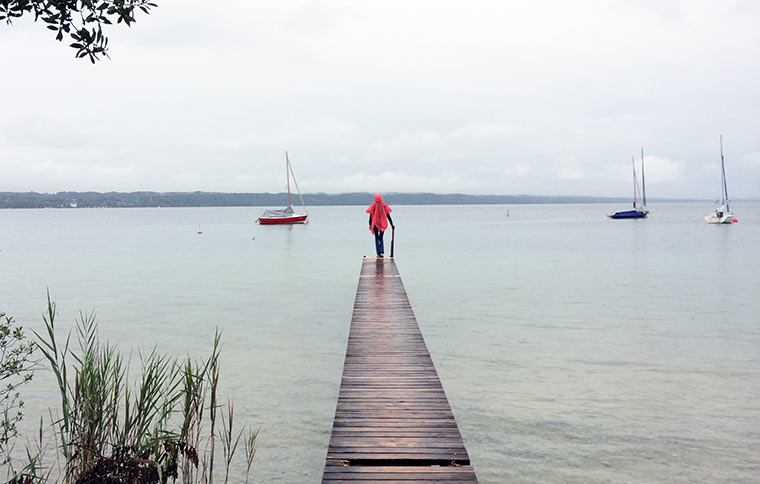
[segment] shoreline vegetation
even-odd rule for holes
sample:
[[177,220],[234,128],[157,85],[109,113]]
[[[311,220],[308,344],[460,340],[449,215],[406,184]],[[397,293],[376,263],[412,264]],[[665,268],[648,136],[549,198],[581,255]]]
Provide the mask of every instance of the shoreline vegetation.
[[[41,416],[38,436],[18,435],[15,425],[21,417],[22,398],[16,390],[20,384],[10,389],[12,399],[1,399],[7,409],[0,417],[6,431],[0,447],[0,467],[8,484],[44,484],[50,482],[65,484],[158,484],[172,482],[187,484],[230,482],[233,462],[239,471],[243,470],[247,484],[256,450],[258,429],[235,421],[233,404],[229,399],[224,404],[217,395],[220,373],[221,334],[218,329],[209,347],[210,355],[207,359],[177,358],[159,353],[157,349],[132,351],[125,356],[115,345],[100,340],[94,313],[80,315],[75,327],[62,337],[56,326],[56,307],[48,295],[44,332],[34,331],[35,341],[25,340],[21,327],[12,327],[13,319],[0,312],[8,331],[2,332],[5,336],[14,334],[14,341],[3,341],[2,349],[14,349],[21,356],[3,351],[2,380],[13,377],[31,380],[29,364],[32,351],[39,352],[40,367],[52,372],[58,387],[59,403],[49,410],[49,423]],[[25,451],[12,457],[14,445],[25,446]],[[242,483],[242,475],[232,478]]]
[[[257,206],[279,206],[287,203],[287,193],[233,193],[196,191],[192,192],[155,192],[149,191],[127,192],[86,192],[65,191],[54,193],[22,192],[0,192],[0,208],[126,208],[149,207],[234,207]],[[417,193],[390,193],[384,193],[384,197],[390,204],[401,205],[483,205],[506,204],[538,204],[621,203],[629,202],[631,198],[621,197],[568,196],[545,196],[521,194],[517,195],[488,195]],[[372,200],[373,194],[368,192],[355,192],[338,194],[316,193],[308,193],[303,195],[307,206],[323,206],[366,205],[368,200]],[[683,199],[652,199],[653,202],[706,202],[709,200]]]

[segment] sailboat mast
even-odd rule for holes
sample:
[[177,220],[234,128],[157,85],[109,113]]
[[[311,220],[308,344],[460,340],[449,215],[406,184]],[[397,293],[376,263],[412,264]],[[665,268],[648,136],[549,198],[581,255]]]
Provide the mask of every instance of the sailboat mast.
[[286,175],[287,181],[288,201],[288,205],[290,208],[291,204],[291,200],[290,185],[289,181],[290,175],[290,169],[289,164],[288,153],[289,152],[285,151],[286,157]]
[[720,135],[720,143],[721,163],[722,185],[722,189],[723,203],[725,204],[727,212],[730,212],[728,196],[727,191],[726,176],[725,174],[724,159],[722,143],[722,135]]
[[641,149],[641,162],[642,170],[641,168],[642,174],[642,190],[643,204],[645,208],[647,204],[646,201],[645,178],[644,175],[644,163],[643,146]]

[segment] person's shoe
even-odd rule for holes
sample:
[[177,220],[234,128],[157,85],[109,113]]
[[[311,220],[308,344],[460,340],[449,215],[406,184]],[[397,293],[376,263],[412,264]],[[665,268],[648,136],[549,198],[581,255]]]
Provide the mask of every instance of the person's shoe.
[[380,254],[378,254],[379,259],[380,258],[383,258],[384,257],[382,253]]

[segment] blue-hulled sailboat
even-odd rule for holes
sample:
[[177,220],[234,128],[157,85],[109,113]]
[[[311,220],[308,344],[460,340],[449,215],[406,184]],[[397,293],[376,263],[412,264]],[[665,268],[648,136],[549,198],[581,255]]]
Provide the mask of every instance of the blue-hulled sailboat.
[[[644,164],[643,147],[641,153],[641,170],[642,174],[641,187],[641,192],[639,192],[639,187],[635,169],[635,161],[633,157],[632,158],[634,194],[633,201],[633,209],[631,210],[617,212],[607,216],[612,219],[640,219],[648,217],[649,212],[646,206],[645,177],[644,179]],[[637,202],[641,197],[641,203]]]

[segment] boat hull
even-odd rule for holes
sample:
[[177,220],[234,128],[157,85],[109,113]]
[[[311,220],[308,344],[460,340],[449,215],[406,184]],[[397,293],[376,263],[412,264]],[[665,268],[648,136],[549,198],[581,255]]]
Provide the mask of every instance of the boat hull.
[[714,224],[732,224],[734,219],[734,215],[730,212],[720,214],[717,212],[713,212],[704,217],[704,218],[707,223]]
[[648,211],[632,210],[628,210],[630,211],[617,212],[608,216],[609,218],[614,219],[643,219],[648,217]]
[[308,215],[294,215],[296,216],[282,217],[259,217],[257,220],[258,223],[263,225],[284,224],[292,224],[305,223]]

